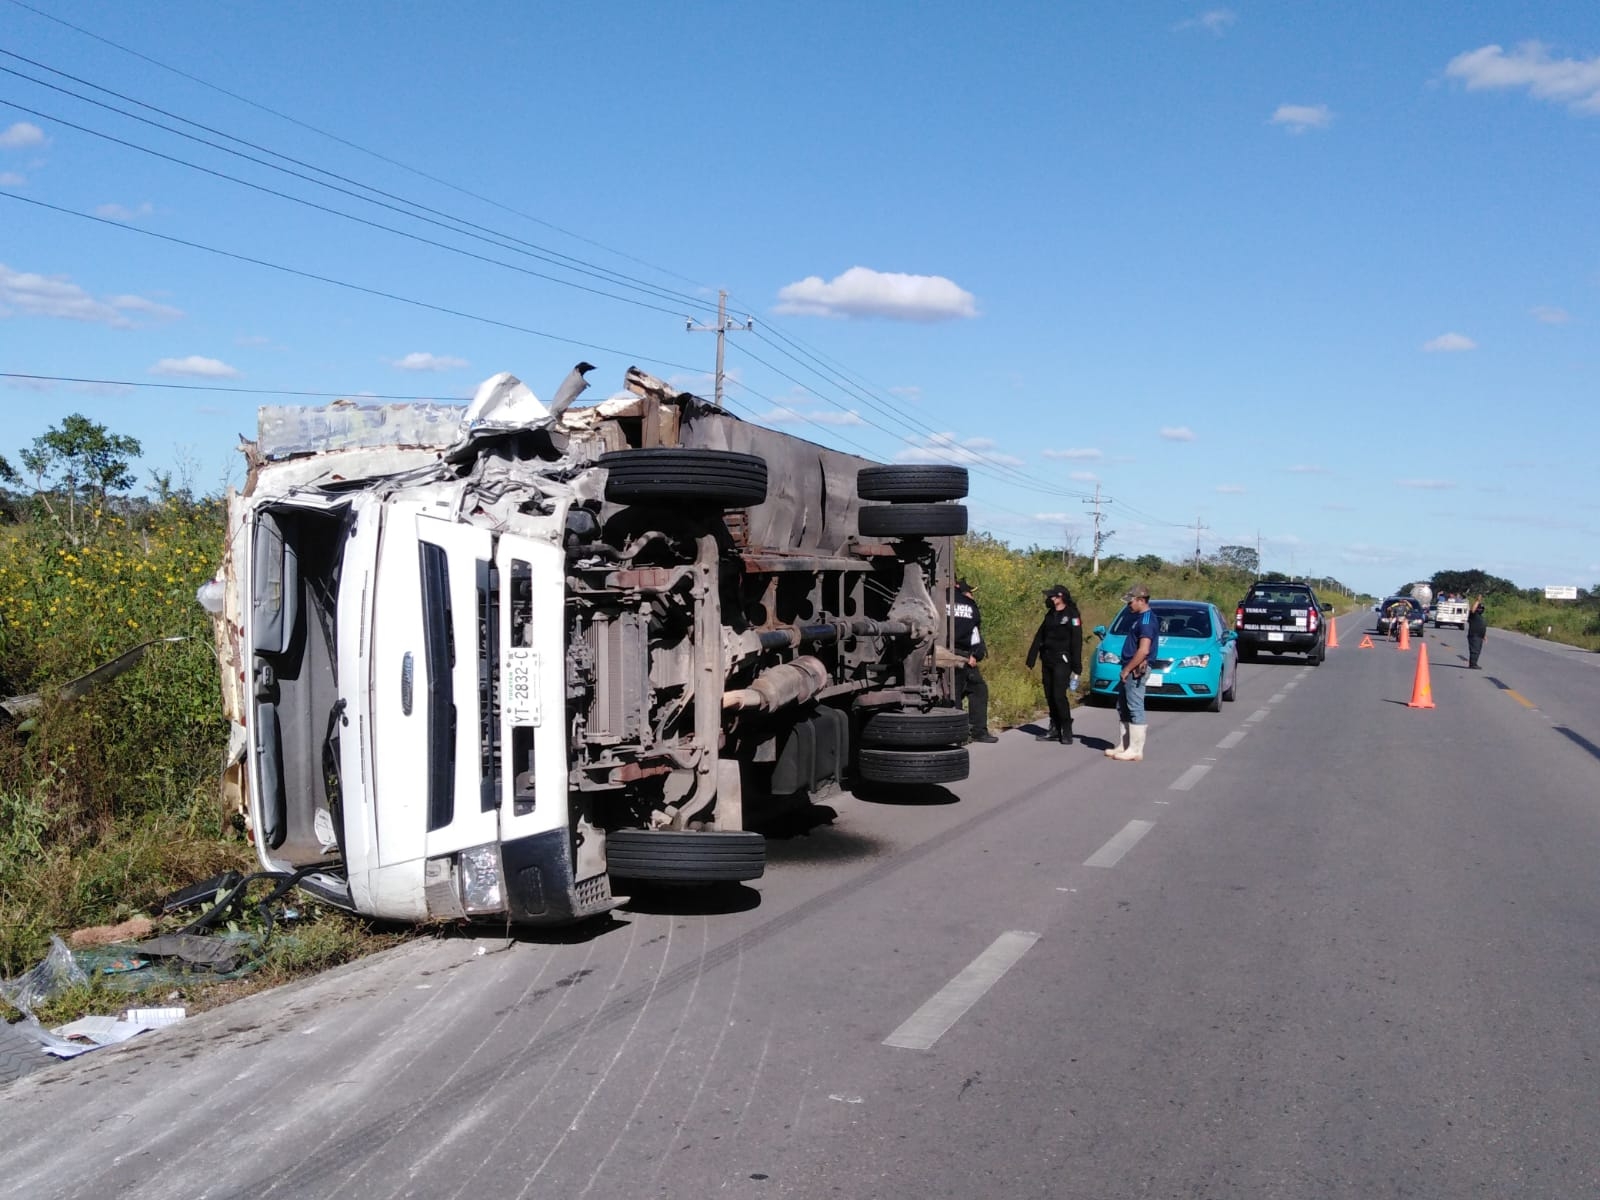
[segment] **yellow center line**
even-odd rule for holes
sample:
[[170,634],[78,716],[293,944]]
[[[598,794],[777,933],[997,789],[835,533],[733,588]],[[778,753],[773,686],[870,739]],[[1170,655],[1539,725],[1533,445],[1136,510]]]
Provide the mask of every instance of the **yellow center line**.
[[1536,707],[1533,703],[1514,689],[1507,688],[1505,690],[1508,695],[1520,704],[1527,708],[1532,709]]

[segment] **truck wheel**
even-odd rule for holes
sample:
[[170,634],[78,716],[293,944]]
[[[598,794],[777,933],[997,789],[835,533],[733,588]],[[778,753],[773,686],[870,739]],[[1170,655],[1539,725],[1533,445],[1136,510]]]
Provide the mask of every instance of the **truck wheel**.
[[1252,648],[1240,648],[1238,652],[1238,658],[1240,662],[1247,663],[1252,663],[1256,661],[1256,651]]
[[909,710],[879,712],[869,718],[862,727],[861,742],[862,746],[892,749],[909,749],[956,746],[967,740],[970,730],[970,717],[959,709],[941,709],[928,712]]
[[662,501],[696,501],[724,508],[742,508],[762,503],[766,499],[768,482],[767,464],[761,457],[732,451],[692,448],[647,448],[603,453],[597,463],[608,471],[604,494],[609,501],[626,504]]
[[863,507],[859,513],[859,530],[862,535],[892,538],[911,538],[965,535],[968,527],[968,511],[964,505],[937,503],[909,503]]
[[688,884],[739,881],[759,878],[764,873],[765,841],[761,834],[748,831],[709,831],[621,829],[606,834],[608,870],[612,876],[643,882],[682,883]]
[[968,778],[970,766],[969,754],[966,748],[911,751],[910,750],[864,749],[858,753],[858,770],[862,779],[872,782],[892,784],[933,784],[959,781]]
[[858,472],[857,492],[864,500],[901,502],[933,502],[964,499],[969,493],[968,471],[965,467],[942,465],[901,465],[864,468]]
[[49,1064],[53,1060],[46,1056],[39,1042],[16,1030],[0,1019],[0,1086],[7,1084],[33,1071]]

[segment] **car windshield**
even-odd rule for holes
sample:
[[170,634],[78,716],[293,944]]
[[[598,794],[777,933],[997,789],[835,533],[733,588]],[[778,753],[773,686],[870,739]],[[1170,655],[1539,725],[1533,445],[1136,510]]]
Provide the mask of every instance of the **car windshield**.
[[[1212,636],[1212,622],[1207,608],[1199,605],[1184,605],[1156,603],[1151,606],[1160,621],[1160,637],[1165,638],[1208,638]],[[1135,618],[1131,609],[1124,608],[1118,615],[1110,630],[1112,634],[1125,635],[1131,631]]]
[[1246,603],[1300,606],[1309,606],[1312,598],[1305,591],[1288,589],[1280,590],[1259,588],[1251,590]]

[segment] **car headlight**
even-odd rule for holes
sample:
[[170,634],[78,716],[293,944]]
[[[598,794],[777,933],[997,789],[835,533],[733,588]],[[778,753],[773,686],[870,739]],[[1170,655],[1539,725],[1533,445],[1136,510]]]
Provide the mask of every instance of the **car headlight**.
[[460,886],[463,906],[468,913],[504,912],[506,906],[502,881],[502,869],[498,844],[491,844],[463,850],[460,854]]
[[1096,653],[1096,661],[1102,664],[1116,664],[1120,662],[1120,657],[1118,653],[1102,649]]
[[1195,667],[1199,668],[1208,667],[1210,660],[1210,653],[1205,654],[1191,655],[1180,660],[1177,665],[1180,667]]

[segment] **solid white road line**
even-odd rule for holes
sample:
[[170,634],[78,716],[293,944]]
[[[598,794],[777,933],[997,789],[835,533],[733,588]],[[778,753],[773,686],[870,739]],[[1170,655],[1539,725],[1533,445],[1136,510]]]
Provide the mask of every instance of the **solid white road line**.
[[1259,709],[1246,719],[1246,724],[1258,722],[1266,718],[1269,714],[1269,710],[1265,709]]
[[1192,789],[1195,785],[1211,768],[1206,764],[1197,764],[1187,769],[1179,778],[1169,785],[1169,790],[1187,791]]
[[1220,749],[1230,749],[1238,745],[1246,735],[1248,730],[1242,728],[1232,732],[1224,737],[1216,746]]
[[1140,820],[1130,820],[1127,825],[1085,861],[1084,866],[1109,868],[1114,866],[1127,852],[1153,828],[1153,822]]
[[1003,934],[886,1038],[882,1044],[902,1048],[923,1050],[931,1048],[1026,952],[1040,938],[1036,932],[1010,931]]

